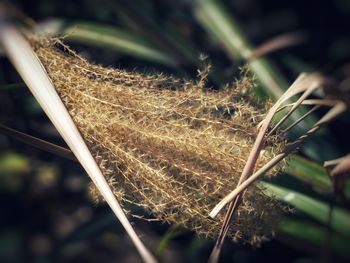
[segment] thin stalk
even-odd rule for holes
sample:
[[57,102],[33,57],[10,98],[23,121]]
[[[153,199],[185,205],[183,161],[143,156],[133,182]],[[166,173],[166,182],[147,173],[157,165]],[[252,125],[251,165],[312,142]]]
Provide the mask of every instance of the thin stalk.
[[315,111],[320,108],[320,105],[316,105],[307,112],[302,116],[285,129],[281,130],[281,133],[285,134],[286,133],[294,127],[304,119],[314,112]]
[[[330,99],[306,99],[300,103],[298,104],[301,105],[317,105],[330,106],[330,107],[334,105],[334,101],[335,102],[338,100]],[[282,106],[281,107],[277,109],[276,113],[277,113],[287,108],[292,107],[297,103],[295,102],[293,103],[292,103]]]
[[300,43],[304,42],[305,38],[305,37],[302,33],[298,32],[291,32],[283,34],[282,34],[271,39],[254,49],[251,55],[248,59],[248,61],[251,61],[257,58],[268,54],[277,50],[283,49],[289,47],[300,44]]
[[[299,104],[318,87],[325,81],[322,77],[316,74],[301,74],[293,84],[280,98],[269,111],[265,119],[258,125],[259,129],[259,132],[253,146],[236,188],[234,191],[233,191],[217,204],[209,215],[214,218],[228,203],[229,207],[226,212],[223,224],[216,243],[209,259],[210,263],[218,262],[221,247],[229,229],[229,224],[234,213],[240,204],[245,190],[261,176],[283,159],[290,153],[299,147],[309,136],[313,134],[326,122],[338,115],[346,109],[346,105],[343,103],[338,101],[334,101],[334,107],[319,121],[305,134],[300,137],[295,141],[287,145],[283,152],[278,155],[254,174],[252,175],[254,168],[259,156],[260,152],[263,148],[267,138],[266,134],[269,126],[278,110],[296,94],[303,93],[300,98],[293,105],[289,115],[289,117]],[[325,104],[329,105],[329,100],[325,100]],[[282,120],[284,121],[277,123],[278,126],[287,119]]]
[[[300,75],[297,79],[287,92],[283,94],[273,107],[271,109],[264,120],[259,125],[259,132],[253,146],[240,178],[237,185],[237,189],[244,181],[246,181],[253,172],[257,160],[266,140],[265,135],[276,111],[280,108],[280,106],[288,95],[290,93],[298,88],[298,84],[306,79],[306,75]],[[218,262],[221,249],[223,243],[228,231],[230,222],[236,210],[241,203],[242,199],[242,195],[240,194],[232,198],[230,202],[229,206],[225,214],[224,221],[215,245],[208,261],[210,263],[214,263]],[[210,216],[215,217],[219,212],[227,203],[221,207],[223,200],[211,211]]]
[[286,147],[281,153],[277,155],[260,169],[252,175],[218,203],[211,212],[210,215],[213,219],[218,214],[223,207],[232,201],[244,191],[252,184],[264,174],[282,160],[289,154],[296,150],[300,145],[318,130],[332,120],[342,113],[347,109],[346,104],[342,102],[338,102],[334,107],[311,128],[308,132],[301,136],[295,141],[291,143],[289,143]]
[[336,159],[325,161],[323,166],[326,167],[327,167],[331,166],[336,165],[344,161],[345,160],[350,158],[350,155],[347,155]]
[[[293,113],[300,105],[315,89],[319,88],[318,84],[320,83],[315,82],[313,86],[312,86],[306,90],[304,92],[296,102],[291,108],[283,117],[273,128],[267,135],[268,136],[269,136],[275,132]],[[298,120],[300,119],[299,117]]]
[[0,124],[0,133],[4,134],[5,135],[16,139],[30,145],[43,150],[74,161],[78,161],[77,160],[73,153],[68,149],[54,144],[38,138],[32,136],[18,131],[8,127]]

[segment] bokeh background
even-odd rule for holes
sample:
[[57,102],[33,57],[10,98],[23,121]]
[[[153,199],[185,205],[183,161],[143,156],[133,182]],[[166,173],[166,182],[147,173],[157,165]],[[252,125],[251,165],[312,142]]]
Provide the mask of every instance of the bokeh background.
[[[237,41],[243,40],[245,49],[254,49],[278,36],[288,34],[295,44],[265,55],[261,63],[268,75],[276,80],[280,89],[287,87],[302,72],[317,71],[331,77],[339,84],[337,89],[328,92],[335,96],[349,101],[350,69],[350,2],[346,0],[317,1],[199,0],[195,1],[185,0],[174,1],[168,0],[73,0],[15,0],[10,3],[20,9],[27,16],[35,21],[35,30],[64,36],[68,44],[89,60],[100,64],[148,73],[157,72],[188,78],[197,78],[197,69],[204,65],[200,55],[204,54],[212,67],[208,85],[217,88],[234,81],[239,75],[239,68],[247,62],[237,50]],[[44,151],[0,133],[0,262],[141,262],[130,241],[107,206],[95,204],[88,194],[89,179],[77,163]],[[283,194],[294,193],[301,195],[297,204],[291,204],[297,212],[286,217],[280,226],[276,239],[257,248],[226,241],[221,258],[221,262],[317,262],[324,261],[345,262],[350,259],[350,253],[346,247],[350,240],[349,195],[350,189],[347,181],[344,198],[333,197],[331,181],[321,165],[323,161],[340,157],[350,152],[350,118],[347,112],[302,148],[298,155],[293,156],[289,168],[272,182],[287,189]],[[0,123],[39,138],[64,146],[66,146],[9,62],[1,52],[0,63]],[[205,262],[209,255],[214,241],[197,237],[194,233],[157,222],[148,222],[131,218],[137,231],[148,246],[165,262]],[[263,99],[275,95],[262,79],[267,76],[257,74],[259,95]],[[337,208],[336,217],[331,224],[326,220],[329,209],[333,206]]]

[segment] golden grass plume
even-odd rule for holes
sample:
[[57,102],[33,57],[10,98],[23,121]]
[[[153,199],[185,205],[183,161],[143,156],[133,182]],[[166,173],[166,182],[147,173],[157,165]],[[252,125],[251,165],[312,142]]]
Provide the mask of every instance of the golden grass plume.
[[[118,199],[124,204],[129,203],[135,204],[149,211],[157,219],[171,223],[176,223],[206,236],[217,237],[223,221],[223,214],[214,220],[209,217],[209,213],[220,200],[235,188],[253,144],[257,133],[257,125],[263,118],[267,108],[257,104],[250,95],[255,80],[244,70],[241,79],[236,82],[234,88],[229,87],[219,90],[213,90],[206,87],[206,69],[201,73],[198,81],[188,81],[160,74],[149,75],[104,67],[87,62],[69,49],[58,40],[32,38],[31,41],[36,53],[46,69],[58,92],[83,136]],[[256,186],[252,186],[247,191],[235,219],[231,224],[229,236],[240,241],[256,244],[273,236],[275,223],[282,209],[275,200],[267,196]],[[261,154],[256,168],[263,166],[282,146],[283,142],[275,137],[270,140],[268,149]],[[91,192],[95,199],[100,200],[98,192],[92,187]]]

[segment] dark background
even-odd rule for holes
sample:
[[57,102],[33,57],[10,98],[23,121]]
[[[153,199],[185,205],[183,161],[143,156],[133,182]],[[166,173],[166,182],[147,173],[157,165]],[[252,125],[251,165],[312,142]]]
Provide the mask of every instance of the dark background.
[[[89,198],[87,187],[89,180],[80,166],[76,163],[32,147],[10,138],[0,135],[0,262],[140,262],[136,251],[107,206],[97,205]],[[350,36],[349,32],[350,2],[346,0],[322,1],[287,1],[229,0],[223,1],[226,9],[235,17],[249,40],[257,46],[277,35],[288,32],[302,32],[306,38],[302,44],[274,52],[267,55],[291,83],[302,70],[316,70],[342,81],[350,76]],[[140,6],[141,11],[153,19],[159,27],[169,24],[177,28],[199,51],[204,53],[222,69],[222,83],[233,81],[238,72],[237,68],[243,62],[230,60],[221,46],[207,35],[193,16],[190,1],[155,0],[151,1],[144,0]],[[127,1],[98,0],[64,1],[23,1],[15,0],[13,4],[38,23],[55,18],[64,19],[65,23],[73,23],[80,20],[104,23],[129,30],[128,26],[120,16],[120,5],[133,13]],[[0,90],[0,122],[37,137],[62,145],[65,145],[24,85],[16,88]],[[224,246],[222,262],[318,262],[323,255],[319,247],[306,244],[287,236],[279,235],[276,240],[266,243],[259,249],[228,242]],[[107,66],[114,66],[144,72],[163,72],[181,77],[195,78],[197,66],[179,58],[180,64],[175,68],[148,61],[118,52],[76,43],[69,43],[89,59]],[[187,230],[173,238],[163,255],[164,262],[206,262],[214,241],[199,238]],[[164,224],[131,219],[145,243],[154,250],[171,226]],[[339,144],[340,153],[349,152],[348,125],[344,116],[340,121],[333,123],[331,129]],[[22,81],[4,56],[0,60],[0,84],[17,83]],[[211,80],[210,85],[218,85]]]

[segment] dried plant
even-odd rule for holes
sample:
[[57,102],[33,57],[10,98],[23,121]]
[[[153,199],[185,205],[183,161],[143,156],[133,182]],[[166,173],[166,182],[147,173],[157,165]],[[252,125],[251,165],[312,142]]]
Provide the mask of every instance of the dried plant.
[[[23,52],[26,57],[35,60],[37,55],[44,68],[45,81],[55,88],[74,122],[67,125],[73,130],[77,127],[84,140],[79,147],[87,145],[90,151],[85,150],[84,156],[76,150],[73,138],[64,133],[70,130],[59,127],[72,150],[82,164],[91,163],[90,170],[86,169],[96,185],[91,184],[91,194],[98,203],[105,198],[125,227],[138,248],[145,261],[152,262],[156,261],[137,237],[121,210],[115,198],[121,203],[125,212],[129,213],[127,203],[134,204],[150,212],[154,219],[177,224],[193,230],[204,236],[217,237],[217,242],[210,259],[211,263],[217,261],[224,238],[228,236],[236,240],[257,245],[273,236],[275,226],[283,209],[273,198],[265,195],[263,190],[252,184],[272,168],[271,175],[277,171],[276,165],[321,127],[345,110],[345,104],[335,100],[306,100],[314,90],[326,82],[325,78],[317,74],[305,75],[299,78],[275,104],[262,105],[251,96],[254,80],[246,68],[242,72],[242,77],[232,87],[228,86],[221,90],[214,90],[205,86],[209,65],[199,72],[198,81],[189,81],[159,74],[149,75],[104,67],[87,62],[58,39],[52,38],[43,38],[29,34],[29,38],[36,56]],[[295,141],[285,145],[284,134],[321,106],[333,107],[325,116]],[[25,71],[19,57],[10,47],[2,28],[0,39],[5,43],[12,59],[29,86],[37,86]],[[56,126],[64,126],[46,100],[44,91],[37,87],[34,93]],[[282,125],[300,105],[310,105],[314,107],[283,130],[279,131]],[[72,160],[76,158],[67,150],[31,137],[32,143],[58,154],[68,154]],[[0,131],[22,139],[29,137],[0,125]],[[285,116],[273,126],[275,116],[278,111],[286,111]],[[285,46],[285,39],[280,39],[271,47]],[[103,180],[97,183],[92,171],[98,173]],[[271,49],[264,47],[249,59]],[[64,108],[58,98],[54,106]],[[36,68],[28,71],[35,73],[41,65],[36,63]],[[296,102],[290,102],[291,98],[301,94]],[[229,204],[225,215],[220,211]],[[47,96],[58,95],[54,92],[48,92]],[[91,152],[95,161],[90,157]]]
[[[40,61],[30,46],[28,42],[11,22],[8,22],[3,15],[4,9],[0,8],[0,41],[5,52],[43,109],[66,142],[72,151],[103,196],[108,204],[124,227],[141,256],[144,262],[155,262],[157,261],[144,245],[137,235],[124,213],[102,173],[73,121],[57,93],[52,82]],[[19,138],[24,139],[29,137],[19,133],[14,134],[11,129],[7,129],[5,126],[0,129]],[[46,144],[41,140],[31,140],[33,144],[44,146],[51,148],[52,145]],[[55,152],[62,152],[62,148],[56,147]]]
[[[272,198],[265,195],[262,190],[251,184],[258,178],[272,168],[324,124],[344,110],[344,105],[332,100],[306,100],[307,96],[325,79],[318,75],[300,77],[273,107],[268,103],[264,107],[250,95],[255,81],[247,70],[243,69],[241,79],[236,81],[234,87],[226,87],[222,90],[213,90],[206,87],[206,79],[209,68],[200,71],[198,81],[188,81],[162,75],[148,75],[107,68],[89,63],[67,47],[59,39],[48,39],[30,35],[31,44],[78,128],[118,200],[124,205],[128,203],[135,204],[149,211],[156,219],[184,226],[206,236],[219,238],[211,258],[212,263],[217,260],[223,240],[227,235],[234,239],[256,245],[274,236],[274,228],[283,208]],[[296,141],[286,146],[282,134],[298,123],[320,105],[336,106],[308,132]],[[301,103],[315,107],[280,133],[273,134]],[[276,113],[287,108],[291,108],[281,120],[274,127],[270,127]],[[101,193],[91,184],[91,194],[98,201],[102,200]],[[218,212],[233,199],[235,199],[224,216]],[[304,93],[296,102],[286,105],[290,98],[299,93]],[[237,212],[235,220],[231,220],[233,212]]]
[[[53,45],[53,41],[45,40],[33,41],[35,51],[45,67],[57,90],[68,109],[118,199],[126,203],[133,203],[151,212],[157,219],[182,225],[201,234],[214,237],[218,235],[223,219],[214,220],[209,217],[209,213],[216,203],[232,190],[237,183],[256,136],[258,123],[263,120],[265,109],[252,100],[249,94],[255,82],[245,72],[241,80],[237,81],[234,89],[228,87],[219,91],[210,90],[205,87],[206,71],[201,72],[198,82],[182,80],[162,75],[147,75],[115,69],[106,68],[88,63],[57,41],[59,47],[69,51],[65,53]],[[239,216],[232,224],[231,237],[246,242],[257,244],[273,235],[274,231],[273,224],[281,210],[277,203],[254,186],[249,189],[239,210]],[[260,155],[258,167],[263,166],[284,143],[272,136],[267,150]],[[100,199],[97,191],[92,187],[91,194]]]
[[[343,101],[328,99],[306,99],[317,89],[329,85],[329,80],[319,74],[315,73],[313,74],[301,74],[285,93],[281,96],[269,111],[264,119],[259,125],[259,131],[253,146],[238,182],[237,187],[217,204],[210,214],[211,217],[216,217],[220,211],[225,205],[229,204],[222,227],[213,250],[209,259],[210,263],[218,262],[219,257],[222,245],[229,229],[230,223],[234,214],[238,209],[243,199],[248,187],[252,185],[258,179],[300,146],[312,135],[322,127],[342,113],[348,108]],[[304,120],[308,116],[322,106],[332,107],[326,114],[311,127],[303,133],[300,137],[286,145],[284,149],[274,157],[260,169],[256,169],[256,162],[258,161],[260,152],[265,146],[271,136],[280,129],[285,122],[291,117],[294,121],[278,134],[284,134]],[[313,105],[311,109],[301,116],[293,115],[300,105]],[[274,118],[277,112],[290,108],[280,120],[274,126]],[[297,96],[296,101],[288,104],[292,100]]]

